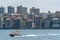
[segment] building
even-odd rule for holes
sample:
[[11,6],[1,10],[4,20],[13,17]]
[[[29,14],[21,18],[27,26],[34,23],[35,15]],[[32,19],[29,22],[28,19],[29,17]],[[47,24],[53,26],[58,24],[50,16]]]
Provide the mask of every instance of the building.
[[27,13],[27,7],[17,6],[17,13]]
[[3,28],[3,17],[4,19],[2,12],[0,15],[0,28]]
[[44,26],[41,27],[48,29],[50,28],[50,21],[52,21],[48,18],[43,19],[44,21],[43,20]]
[[8,29],[10,29],[10,18],[8,18],[4,20],[3,28]]
[[15,9],[14,7],[10,6],[8,6],[7,9],[8,13],[11,13],[9,14],[14,13]]
[[59,18],[52,18],[51,23],[51,27],[54,28],[60,28],[60,22]]
[[4,13],[5,12],[5,8],[4,7],[0,7],[0,13]]
[[20,25],[21,21],[20,19],[15,19],[13,22],[13,27],[14,29],[18,29],[21,28],[21,23]]
[[46,18],[48,18],[49,14],[47,13],[40,13],[41,17]]
[[26,20],[29,18],[29,14],[27,13],[25,14],[23,14],[22,17],[25,21]]
[[35,27],[36,28],[41,28],[40,22],[41,24],[41,18],[40,17],[36,17],[34,21]]
[[40,12],[39,13],[40,9],[34,7],[33,6],[30,10],[31,15],[32,13],[37,14],[41,13]]
[[27,8],[25,7],[22,8],[22,13],[27,13]]
[[31,29],[32,27],[32,22],[27,21],[26,23],[25,21],[25,26],[27,29]]
[[59,19],[60,17],[60,11],[56,11],[55,14],[56,14]]
[[32,29],[32,21],[33,23],[32,19],[28,19],[25,23],[25,27],[28,29]]
[[2,23],[0,18],[0,28],[4,28],[1,26]]

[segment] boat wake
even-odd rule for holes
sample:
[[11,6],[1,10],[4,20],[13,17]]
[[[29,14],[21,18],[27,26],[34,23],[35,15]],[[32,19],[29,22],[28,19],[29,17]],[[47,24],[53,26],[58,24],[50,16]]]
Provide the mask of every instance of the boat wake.
[[60,34],[54,34],[50,33],[46,35],[55,36],[60,36]]
[[19,36],[14,36],[17,37],[35,37],[42,36],[40,37],[49,36],[60,36],[60,34],[54,34],[48,33],[50,34],[41,34],[39,35],[35,34],[31,34]]
[[41,35],[29,34],[28,35],[16,36],[14,37],[36,37]]

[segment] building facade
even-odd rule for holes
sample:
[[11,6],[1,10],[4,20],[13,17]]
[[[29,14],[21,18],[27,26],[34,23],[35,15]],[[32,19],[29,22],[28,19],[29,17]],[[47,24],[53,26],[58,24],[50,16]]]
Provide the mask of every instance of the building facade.
[[27,13],[27,7],[17,6],[17,13]]
[[35,27],[36,28],[41,28],[40,22],[41,24],[41,18],[40,17],[36,17],[34,21]]
[[0,13],[4,13],[5,12],[5,8],[4,7],[0,7]]
[[20,25],[21,20],[17,19],[16,18],[13,22],[13,28],[17,29],[21,28],[21,23]]
[[51,27],[54,28],[60,28],[60,20],[57,18],[53,18],[51,21]]
[[10,6],[8,6],[7,9],[8,13],[11,13],[9,14],[14,13],[15,9],[14,7]]
[[40,9],[34,7],[33,6],[30,10],[31,15],[32,13],[37,14],[41,13],[40,12]]
[[4,21],[3,27],[6,29],[10,29],[10,19],[9,18],[5,20]]

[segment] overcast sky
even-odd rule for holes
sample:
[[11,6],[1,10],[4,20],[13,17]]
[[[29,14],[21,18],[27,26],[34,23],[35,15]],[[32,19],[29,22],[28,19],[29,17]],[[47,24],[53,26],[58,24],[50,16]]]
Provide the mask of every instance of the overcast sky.
[[16,7],[20,5],[24,6],[25,7],[31,8],[33,6],[40,9],[41,12],[50,11],[48,10],[55,12],[53,11],[58,11],[56,10],[60,11],[60,0],[0,0],[0,6],[2,6],[6,7],[11,5],[12,6]]

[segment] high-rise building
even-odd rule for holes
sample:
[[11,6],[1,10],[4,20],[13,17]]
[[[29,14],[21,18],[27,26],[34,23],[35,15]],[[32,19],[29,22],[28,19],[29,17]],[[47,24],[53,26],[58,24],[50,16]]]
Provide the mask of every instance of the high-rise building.
[[33,7],[30,9],[30,13],[39,14],[40,12],[39,13],[40,9]]
[[27,7],[17,6],[17,13],[27,13]]
[[0,7],[0,13],[4,13],[5,12],[5,8],[4,7]]
[[8,6],[7,10],[8,8],[7,12],[8,10],[8,13],[14,13],[15,10],[14,7],[10,6]]

